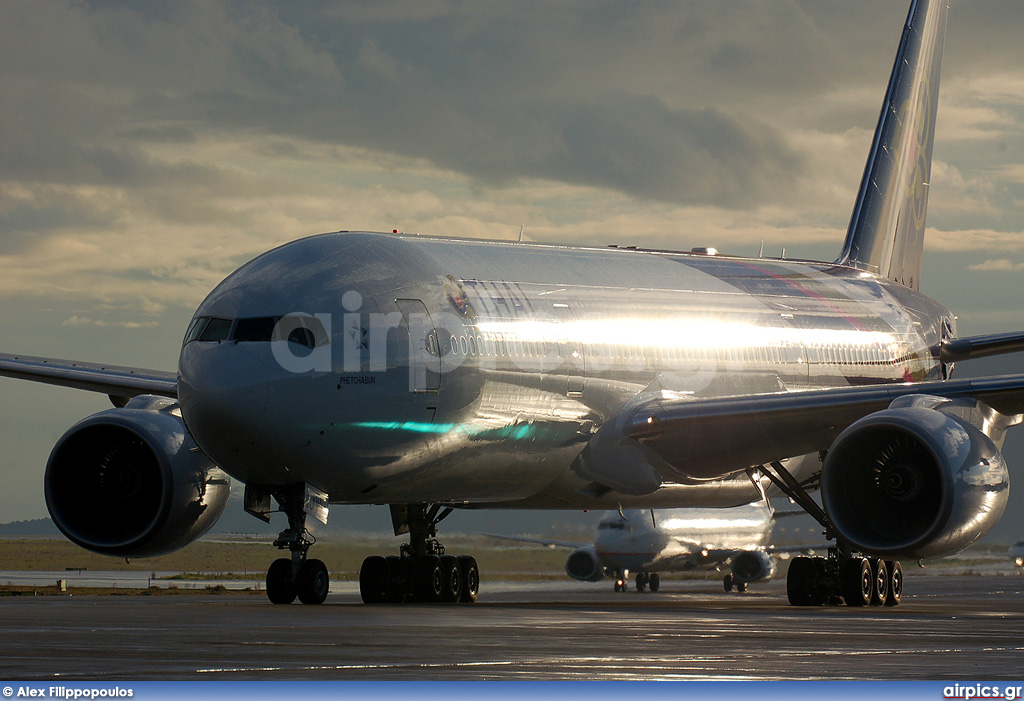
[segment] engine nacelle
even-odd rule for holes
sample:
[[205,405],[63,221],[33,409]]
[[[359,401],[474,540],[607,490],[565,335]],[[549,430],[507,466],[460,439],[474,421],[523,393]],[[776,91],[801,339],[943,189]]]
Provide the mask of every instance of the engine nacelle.
[[821,472],[821,493],[824,507],[840,535],[855,548],[869,555],[918,559],[948,555],[964,549],[991,530],[1004,512],[1009,493],[1009,476],[1003,456],[989,437],[963,418],[935,409],[947,402],[931,397],[897,399],[890,408],[862,418],[840,434],[829,450]]
[[581,581],[597,582],[602,580],[605,575],[605,569],[592,545],[576,549],[568,556],[565,567],[566,573],[574,579]]
[[775,572],[775,564],[773,558],[766,552],[762,550],[748,550],[737,554],[731,558],[730,564],[734,580],[738,582],[749,583],[763,581],[771,578]]
[[44,479],[47,508],[56,526],[73,542],[93,552],[122,557],[149,557],[176,550],[197,539],[216,523],[228,501],[230,478],[209,460],[188,434],[175,401],[146,395],[131,400],[126,407],[107,410],[82,420],[63,435],[49,456]]

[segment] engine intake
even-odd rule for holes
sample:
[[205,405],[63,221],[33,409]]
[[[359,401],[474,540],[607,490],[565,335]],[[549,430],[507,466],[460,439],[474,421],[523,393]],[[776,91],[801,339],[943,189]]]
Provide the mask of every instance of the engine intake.
[[1004,458],[990,438],[966,420],[931,407],[942,405],[942,400],[918,397],[903,406],[895,405],[861,419],[841,433],[828,452],[821,474],[821,491],[824,507],[841,537],[866,554],[919,559],[946,555],[961,551],[992,529],[1003,513],[1009,495],[1009,480]]
[[186,431],[175,401],[155,397],[137,397],[125,407],[112,409],[86,418],[67,431],[51,452],[44,478],[46,505],[55,524],[71,541],[94,552],[122,557],[149,557],[179,549],[198,538],[216,523],[226,505],[230,486],[229,478],[199,449]]
[[604,568],[594,548],[590,546],[575,549],[568,557],[565,566],[566,573],[575,580],[596,582],[604,579]]

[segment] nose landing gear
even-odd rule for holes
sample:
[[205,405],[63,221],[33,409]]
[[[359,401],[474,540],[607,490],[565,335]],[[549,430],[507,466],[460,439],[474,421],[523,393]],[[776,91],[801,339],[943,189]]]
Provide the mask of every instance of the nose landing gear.
[[472,603],[476,601],[479,589],[479,570],[475,559],[468,555],[454,556],[446,554],[444,548],[436,539],[436,525],[451,513],[453,509],[425,505],[391,505],[395,535],[409,534],[410,542],[401,546],[399,556],[369,556],[363,561],[359,577],[361,597],[364,603],[402,603],[406,602],[439,603]]
[[329,575],[326,565],[320,560],[307,558],[309,548],[317,541],[305,528],[306,511],[304,507],[305,485],[275,490],[273,495],[288,518],[289,527],[280,533],[273,546],[290,551],[290,558],[279,558],[273,562],[267,572],[266,587],[268,597],[273,604],[290,604],[297,598],[304,604],[321,604],[327,597],[330,586]]

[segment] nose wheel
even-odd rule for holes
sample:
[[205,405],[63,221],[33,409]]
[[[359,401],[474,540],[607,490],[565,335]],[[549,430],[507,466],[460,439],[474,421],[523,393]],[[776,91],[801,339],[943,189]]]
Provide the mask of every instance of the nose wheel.
[[284,489],[273,493],[274,497],[288,517],[290,527],[280,533],[273,546],[290,551],[290,558],[278,558],[269,567],[266,578],[266,589],[269,600],[275,604],[291,604],[297,597],[302,604],[316,605],[326,600],[330,587],[329,572],[324,562],[318,559],[308,559],[308,550],[317,541],[305,528],[305,513],[303,503],[304,485],[299,488]]

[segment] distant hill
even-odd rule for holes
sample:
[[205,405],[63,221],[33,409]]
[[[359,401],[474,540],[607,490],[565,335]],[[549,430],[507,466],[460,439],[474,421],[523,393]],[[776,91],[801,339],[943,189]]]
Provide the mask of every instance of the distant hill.
[[60,532],[49,518],[13,522],[4,524],[0,524],[0,536],[61,536]]

